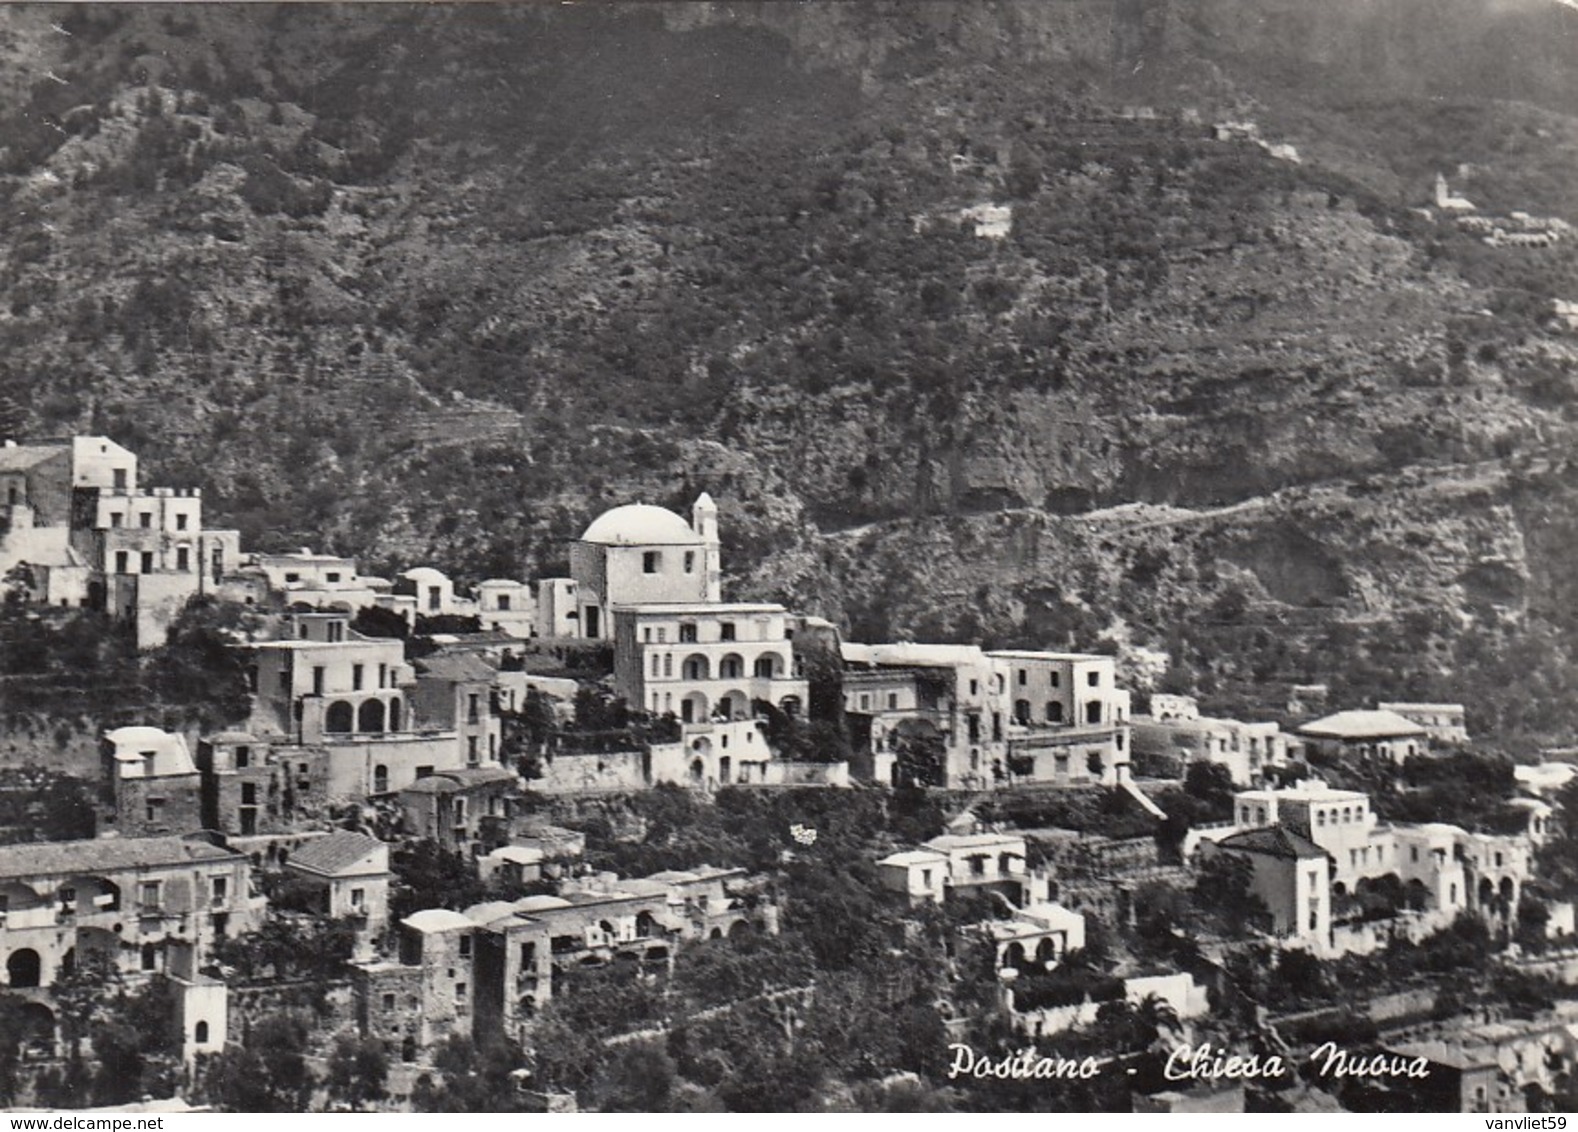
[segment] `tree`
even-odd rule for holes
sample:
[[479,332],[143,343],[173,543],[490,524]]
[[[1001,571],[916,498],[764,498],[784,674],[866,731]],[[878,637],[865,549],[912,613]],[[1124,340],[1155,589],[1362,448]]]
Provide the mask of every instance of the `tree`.
[[935,726],[924,720],[904,720],[895,727],[894,740],[898,784],[912,788],[943,784],[944,776],[946,745],[942,735]]
[[410,636],[410,625],[404,617],[392,610],[377,606],[362,606],[356,613],[350,622],[350,627],[354,632],[368,637],[406,639]]
[[1185,773],[1184,787],[1187,794],[1210,805],[1217,811],[1229,806],[1235,790],[1230,771],[1223,765],[1207,761],[1191,761]]
[[1270,930],[1271,916],[1262,899],[1251,891],[1253,868],[1245,858],[1235,853],[1221,851],[1213,853],[1202,861],[1195,878],[1194,901],[1197,914],[1228,938],[1241,938],[1253,931]]
[[387,1095],[386,1084],[389,1066],[388,1057],[381,1041],[342,1034],[335,1042],[328,1061],[327,1087],[330,1097],[347,1105],[354,1111],[359,1111],[367,1104],[381,1100]]
[[465,859],[429,839],[402,847],[392,855],[391,866],[396,879],[390,894],[389,907],[391,920],[397,922],[417,911],[430,908],[464,908],[485,898],[486,888]]
[[236,632],[247,626],[250,616],[241,605],[220,601],[208,595],[197,595],[190,599],[169,630],[166,643],[151,654],[147,666],[148,682],[155,693],[169,704],[185,706],[195,721],[213,731],[244,720],[250,711],[250,697],[245,669],[239,654],[233,646]]
[[274,1014],[262,1019],[246,1037],[241,1047],[228,1049],[216,1056],[209,1065],[207,1081],[208,1093],[225,1112],[304,1112],[316,1082],[304,1056],[311,1029],[306,1020],[297,1014]]

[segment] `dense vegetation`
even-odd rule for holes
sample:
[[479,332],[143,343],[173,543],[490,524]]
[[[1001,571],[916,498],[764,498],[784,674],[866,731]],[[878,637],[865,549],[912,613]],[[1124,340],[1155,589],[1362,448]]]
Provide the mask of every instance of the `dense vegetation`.
[[[703,487],[719,497],[732,582],[840,618],[857,634],[1168,651],[1173,681],[1235,710],[1268,710],[1287,683],[1326,678],[1345,696],[1486,694],[1484,727],[1541,738],[1571,737],[1564,697],[1578,682],[1563,564],[1573,544],[1565,456],[1576,359],[1549,322],[1550,300],[1578,294],[1574,249],[1497,249],[1414,213],[1438,170],[1491,211],[1569,212],[1568,168],[1578,140],[1561,7],[1324,4],[1316,14],[1255,0],[1256,19],[1220,5],[1000,3],[933,21],[919,10],[846,6],[342,8],[303,20],[272,9],[8,9],[0,33],[10,98],[0,179],[5,356],[0,385],[29,433],[100,429],[141,451],[153,481],[203,486],[209,511],[258,547],[315,544],[362,556],[374,571],[426,558],[467,580],[548,569],[589,514],[632,497],[681,506]],[[1246,502],[1229,522],[1083,517],[1088,509],[1134,500],[1199,507]],[[1210,137],[1209,123],[1248,115],[1268,140],[1298,144],[1301,163]],[[992,201],[1014,210],[1005,238],[980,238],[965,210]],[[1472,43],[1476,67],[1446,66]]]

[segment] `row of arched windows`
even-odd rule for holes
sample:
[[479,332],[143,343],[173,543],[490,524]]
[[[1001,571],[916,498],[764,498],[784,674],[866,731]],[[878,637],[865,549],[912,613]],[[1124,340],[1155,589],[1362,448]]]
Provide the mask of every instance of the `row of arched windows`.
[[334,701],[329,704],[324,714],[324,730],[330,734],[379,733],[402,730],[403,719],[402,704],[399,697],[393,697],[387,702],[375,698],[366,700],[356,709],[347,701]]
[[[682,679],[693,681],[715,679],[742,679],[745,675],[747,666],[744,657],[736,653],[730,653],[719,659],[715,678],[710,660],[706,655],[694,654],[685,658],[680,665]],[[753,677],[767,679],[785,676],[787,665],[782,656],[776,653],[765,653],[758,657],[750,667]],[[650,678],[672,678],[674,674],[674,657],[672,653],[652,653]]]

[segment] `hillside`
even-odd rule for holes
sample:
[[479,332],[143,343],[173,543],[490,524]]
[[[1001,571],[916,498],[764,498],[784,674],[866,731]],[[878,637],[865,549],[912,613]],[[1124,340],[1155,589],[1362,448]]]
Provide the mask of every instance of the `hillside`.
[[[468,579],[549,569],[591,513],[630,497],[677,505],[704,488],[718,496],[736,592],[791,598],[868,636],[912,632],[1016,644],[1165,648],[1180,663],[1168,679],[1244,711],[1278,703],[1285,683],[1329,679],[1350,696],[1457,695],[1506,736],[1574,737],[1563,694],[1578,678],[1564,564],[1572,553],[1574,341],[1551,326],[1551,299],[1578,298],[1578,244],[1502,249],[1421,212],[1437,171],[1484,209],[1578,219],[1578,12],[1554,3],[1156,0],[995,3],[217,7],[10,6],[0,11],[7,115],[0,129],[0,391],[26,404],[26,431],[101,430],[141,452],[152,481],[203,485],[211,512],[259,548],[312,544],[363,557],[371,569],[428,560]],[[1212,124],[1253,121],[1259,136],[1218,141]]]

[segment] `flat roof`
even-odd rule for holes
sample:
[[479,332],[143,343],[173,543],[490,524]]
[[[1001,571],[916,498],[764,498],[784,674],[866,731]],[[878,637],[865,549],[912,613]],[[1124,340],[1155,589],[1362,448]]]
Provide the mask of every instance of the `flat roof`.
[[728,603],[694,602],[618,604],[611,607],[614,612],[641,615],[727,614],[732,613],[787,613],[786,607],[775,603],[738,602]]

